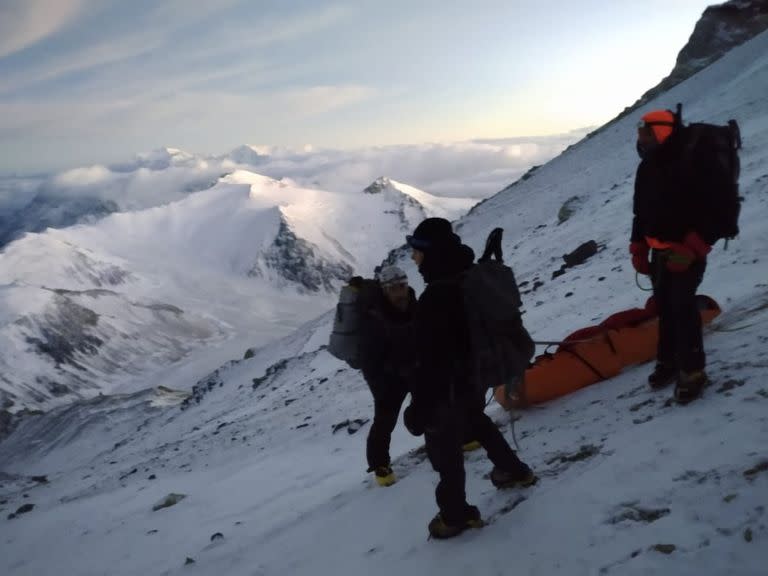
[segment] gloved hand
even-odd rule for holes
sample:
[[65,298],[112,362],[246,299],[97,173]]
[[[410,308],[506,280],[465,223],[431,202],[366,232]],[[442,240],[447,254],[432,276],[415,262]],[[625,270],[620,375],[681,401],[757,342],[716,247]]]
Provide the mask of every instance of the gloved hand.
[[707,255],[711,250],[711,247],[695,232],[689,232],[685,237],[682,243],[670,243],[670,247],[665,252],[665,261],[667,269],[673,272],[683,272],[687,270],[695,260],[705,260]]
[[649,254],[649,245],[644,241],[634,241],[630,243],[629,251],[632,255],[632,264],[634,269],[639,273],[645,275],[650,275]]
[[405,409],[403,413],[403,419],[405,426],[412,435],[417,436],[421,436],[425,431],[424,423],[412,401]]

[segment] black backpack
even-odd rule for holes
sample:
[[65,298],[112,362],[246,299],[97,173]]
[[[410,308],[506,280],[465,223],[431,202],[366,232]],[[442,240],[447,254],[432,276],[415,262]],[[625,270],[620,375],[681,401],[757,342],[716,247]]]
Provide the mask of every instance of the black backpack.
[[347,285],[342,287],[336,309],[332,331],[329,338],[328,351],[335,357],[346,362],[349,366],[355,369],[361,369],[361,330],[369,312],[381,298],[382,290],[378,280],[364,278],[357,276],[350,279]]
[[465,309],[470,335],[473,371],[472,376],[474,387],[485,394],[488,388],[504,385],[508,393],[515,391],[522,382],[524,374],[535,351],[535,346],[521,319],[520,308],[522,304],[518,287],[512,269],[504,264],[501,246],[503,229],[497,227],[489,235],[483,255],[464,275],[462,286],[464,294]]
[[683,143],[683,161],[692,181],[696,183],[697,200],[701,202],[703,221],[699,223],[700,229],[704,236],[711,240],[735,238],[739,233],[738,222],[742,199],[739,195],[740,160],[738,153],[742,146],[738,123],[734,119],[729,120],[727,125],[718,125],[703,123],[693,123],[687,126],[682,126],[682,104],[677,104],[676,122],[681,128]]

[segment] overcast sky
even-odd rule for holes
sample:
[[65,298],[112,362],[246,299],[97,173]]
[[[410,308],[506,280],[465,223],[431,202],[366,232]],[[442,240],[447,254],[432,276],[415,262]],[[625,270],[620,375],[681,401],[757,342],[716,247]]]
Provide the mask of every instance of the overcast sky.
[[139,152],[169,145],[202,153],[222,153],[242,143],[296,147],[345,148],[555,134],[607,122],[668,73],[708,2],[704,0],[465,0],[328,0],[0,0],[0,172],[23,172],[126,159]]

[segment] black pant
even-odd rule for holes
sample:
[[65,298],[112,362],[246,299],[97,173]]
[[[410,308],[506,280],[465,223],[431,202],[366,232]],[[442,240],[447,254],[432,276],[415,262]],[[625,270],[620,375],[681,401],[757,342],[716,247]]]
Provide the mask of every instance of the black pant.
[[482,445],[492,463],[499,468],[510,472],[520,469],[523,465],[500,431],[484,411],[484,399],[479,398],[464,402],[458,401],[452,406],[446,405],[438,409],[425,434],[427,454],[433,467],[439,474],[440,478],[436,491],[436,500],[444,521],[449,524],[463,522],[466,513],[465,474],[462,444],[466,438],[472,436]]
[[396,425],[401,407],[408,392],[407,384],[397,377],[384,378],[373,380],[366,377],[374,399],[374,419],[368,434],[366,455],[369,467],[372,470],[378,467],[390,465],[390,456],[389,451],[392,433]]
[[706,260],[695,260],[687,270],[682,272],[673,272],[666,269],[664,253],[654,251],[652,263],[652,276],[655,298],[659,315],[659,333],[657,355],[657,362],[688,372],[702,370],[705,365],[705,355],[703,347],[702,322],[696,299],[696,291],[702,280],[706,267]]

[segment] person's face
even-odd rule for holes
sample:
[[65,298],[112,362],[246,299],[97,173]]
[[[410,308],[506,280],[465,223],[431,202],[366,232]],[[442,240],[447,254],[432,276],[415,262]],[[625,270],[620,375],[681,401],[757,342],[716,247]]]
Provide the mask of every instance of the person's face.
[[399,282],[390,284],[383,287],[384,294],[392,305],[402,310],[406,309],[408,305],[409,294],[407,282]]
[[421,265],[424,259],[424,252],[414,248],[412,251],[412,253],[411,257],[414,262],[417,266]]
[[641,147],[646,150],[651,150],[658,147],[658,143],[654,134],[650,126],[643,124],[638,127],[638,142]]

